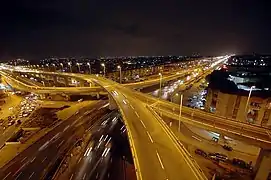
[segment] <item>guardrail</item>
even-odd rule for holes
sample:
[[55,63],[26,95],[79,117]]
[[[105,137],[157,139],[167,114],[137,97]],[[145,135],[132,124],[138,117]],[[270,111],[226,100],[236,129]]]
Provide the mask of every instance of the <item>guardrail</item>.
[[[181,121],[183,121],[185,123],[190,124],[195,126],[195,124],[202,125],[201,127],[204,126],[205,128],[209,128],[209,130],[214,130],[214,129],[225,132],[226,133],[231,133],[231,134],[244,137],[261,142],[270,145],[271,143],[271,141],[266,140],[258,137],[254,137],[250,135],[244,133],[244,130],[251,132],[258,133],[259,136],[259,134],[268,136],[267,131],[253,131],[248,128],[241,126],[236,126],[236,123],[230,126],[235,127],[235,130],[225,129],[226,128],[219,127],[219,123],[215,121],[211,121],[211,123],[205,123],[198,120],[188,118],[184,116],[183,115]],[[171,112],[166,111],[160,108],[154,107],[151,108],[156,109],[160,111],[164,115],[173,119],[179,120],[179,115],[175,114]],[[230,125],[231,124],[227,124],[229,127]],[[237,132],[236,130],[237,128],[238,130]],[[183,114],[185,114],[184,112]]]
[[197,163],[193,158],[189,152],[188,152],[184,146],[173,133],[170,129],[158,114],[148,105],[146,105],[146,108],[155,116],[159,123],[170,138],[175,144],[176,146],[179,150],[184,158],[184,159],[190,167],[190,168],[193,172],[197,178],[197,179],[202,180],[207,180],[207,178]]
[[[28,89],[26,90],[36,91],[40,91],[38,90],[43,91],[41,90],[48,91],[52,90],[57,91],[55,90],[60,91],[65,91],[76,90],[76,92],[79,92],[83,90],[86,91],[93,91],[102,90],[102,88],[100,87],[75,87],[77,88],[72,87],[68,87],[69,88],[71,89],[67,89],[67,87],[44,87],[36,86],[32,86],[24,83],[12,77],[6,75],[2,75],[6,77],[6,79],[10,80],[11,81],[15,81],[16,84],[17,82],[17,86],[16,88],[23,90]],[[19,85],[24,86],[24,89],[23,87],[19,87]]]

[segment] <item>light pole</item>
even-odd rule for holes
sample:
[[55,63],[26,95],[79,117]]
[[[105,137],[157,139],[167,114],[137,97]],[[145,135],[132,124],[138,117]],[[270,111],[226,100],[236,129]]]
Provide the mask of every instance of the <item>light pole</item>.
[[68,62],[68,64],[70,68],[70,72],[72,73],[72,71],[71,62]]
[[179,118],[179,122],[178,129],[180,133],[181,120],[181,116],[182,106],[183,97],[183,94],[181,94],[180,99],[180,105]]
[[103,66],[104,76],[105,78],[105,64],[103,63],[100,65]]
[[120,85],[122,82],[122,77],[121,66],[119,65],[116,67],[119,69],[120,73]]
[[78,66],[79,74],[80,72],[80,64],[78,63],[75,64]]
[[88,61],[87,65],[89,66],[89,72],[91,75],[91,65]]
[[61,67],[61,71],[63,71],[63,63],[60,63]]
[[249,102],[253,88],[255,88],[255,86],[251,86],[248,97],[245,108],[245,113],[244,111],[245,115],[244,113],[245,120],[245,122],[247,118],[248,108],[247,110],[249,103]]
[[52,66],[54,67],[54,72],[55,70],[55,64],[53,62]]
[[160,83],[159,94],[159,98],[161,98],[162,94],[162,75],[163,74],[159,73],[160,79]]

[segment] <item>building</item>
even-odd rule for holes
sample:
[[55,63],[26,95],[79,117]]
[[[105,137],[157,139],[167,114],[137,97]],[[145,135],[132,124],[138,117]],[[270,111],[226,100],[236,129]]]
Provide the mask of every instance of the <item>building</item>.
[[250,97],[248,105],[246,106],[248,100],[248,96],[243,95],[239,94],[232,94],[220,91],[221,90],[208,88],[208,92],[206,100],[205,109],[210,112],[212,112],[217,115],[243,122],[247,122],[264,126],[271,126],[271,98],[265,98],[253,96]]
[[271,69],[267,62],[269,59],[271,62],[271,56],[233,56],[235,57],[230,57],[226,65],[224,65],[222,69],[218,71],[214,71],[207,79],[209,82],[205,107],[205,110],[221,116],[239,121],[251,123],[263,126],[271,126]]

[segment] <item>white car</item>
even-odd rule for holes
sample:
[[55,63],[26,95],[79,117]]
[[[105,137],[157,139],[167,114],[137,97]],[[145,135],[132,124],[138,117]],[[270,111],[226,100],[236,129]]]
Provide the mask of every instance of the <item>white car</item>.
[[22,117],[26,117],[30,114],[26,113],[22,115],[24,116]]

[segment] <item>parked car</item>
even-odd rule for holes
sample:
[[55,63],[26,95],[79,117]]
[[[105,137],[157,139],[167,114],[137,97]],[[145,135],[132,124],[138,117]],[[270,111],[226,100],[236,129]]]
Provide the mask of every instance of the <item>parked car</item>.
[[223,147],[225,150],[232,151],[233,149],[233,148],[227,145],[223,145]]
[[244,169],[252,170],[252,168],[251,163],[246,163],[246,162],[242,160],[237,158],[233,158],[232,163],[234,165]]
[[206,158],[207,157],[207,153],[204,151],[200,149],[196,149],[195,152],[197,154],[202,156]]
[[220,153],[209,153],[208,156],[212,159],[216,161],[227,161],[228,159],[229,158],[225,155]]

